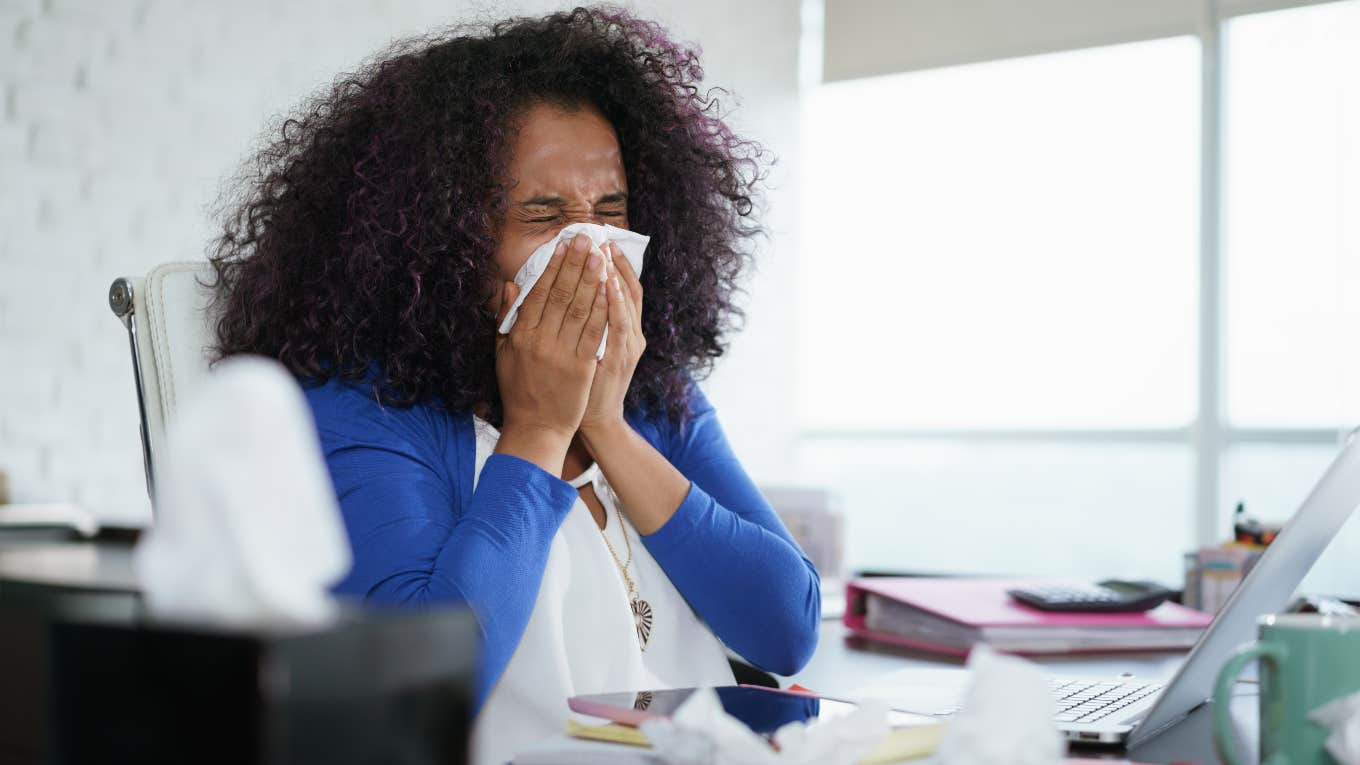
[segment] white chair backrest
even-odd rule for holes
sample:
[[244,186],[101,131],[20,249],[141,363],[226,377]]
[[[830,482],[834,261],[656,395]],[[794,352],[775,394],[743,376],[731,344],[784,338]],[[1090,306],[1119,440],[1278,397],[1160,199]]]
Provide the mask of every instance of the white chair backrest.
[[110,290],[110,306],[128,328],[142,423],[142,434],[147,473],[148,491],[154,495],[154,476],[163,451],[166,424],[174,417],[177,408],[208,375],[214,333],[208,312],[212,293],[211,286],[216,276],[208,262],[170,262],[157,266],[144,278],[124,278],[115,281]]

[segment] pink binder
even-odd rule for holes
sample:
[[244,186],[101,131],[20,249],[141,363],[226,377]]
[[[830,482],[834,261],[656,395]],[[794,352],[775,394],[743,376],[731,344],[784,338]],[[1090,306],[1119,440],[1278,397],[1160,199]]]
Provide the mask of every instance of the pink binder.
[[[1116,614],[1045,612],[1013,601],[1005,591],[1019,586],[1052,585],[1080,586],[1086,583],[1059,579],[884,578],[867,578],[848,581],[844,622],[853,635],[928,651],[965,656],[976,642],[986,642],[1003,651],[1028,654],[1189,648],[1201,632],[1213,619],[1210,615],[1168,602],[1144,613]],[[923,624],[937,623],[942,629],[886,632],[872,629],[866,623],[866,602],[873,595],[911,608]],[[957,639],[940,639],[943,633],[954,635]]]

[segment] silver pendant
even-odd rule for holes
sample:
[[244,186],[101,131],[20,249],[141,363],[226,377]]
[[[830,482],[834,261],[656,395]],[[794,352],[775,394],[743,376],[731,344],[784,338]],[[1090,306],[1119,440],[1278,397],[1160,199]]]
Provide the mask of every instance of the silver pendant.
[[653,617],[652,610],[649,604],[634,592],[631,596],[631,609],[634,616],[636,629],[641,648],[645,652],[649,641],[653,623]]

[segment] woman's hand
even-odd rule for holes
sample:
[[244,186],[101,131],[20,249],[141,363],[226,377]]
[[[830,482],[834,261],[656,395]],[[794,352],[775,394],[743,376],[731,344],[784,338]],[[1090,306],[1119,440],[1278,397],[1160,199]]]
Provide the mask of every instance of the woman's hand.
[[634,430],[624,418],[624,403],[633,374],[645,348],[641,322],[642,288],[636,274],[619,248],[611,243],[609,249],[612,268],[607,282],[609,329],[605,354],[596,367],[588,403],[579,428],[585,447],[599,464],[621,503],[620,507],[641,535],[653,534],[666,524],[689,493],[690,481],[651,444]]
[[[561,473],[563,458],[585,414],[597,365],[595,355],[611,315],[610,301],[606,294],[604,261],[586,236],[578,234],[570,243],[560,242],[544,272],[520,307],[518,318],[508,335],[497,335],[496,368],[505,417],[496,453],[508,453],[532,461],[556,476]],[[515,284],[507,282],[497,323],[503,321],[519,292]]]
[[629,428],[624,418],[624,401],[635,370],[646,344],[641,325],[642,289],[640,282],[630,263],[617,245],[611,242],[606,244],[611,266],[605,285],[608,297],[608,336],[605,354],[596,367],[587,405],[578,428],[589,449],[592,439],[598,442],[610,429]]

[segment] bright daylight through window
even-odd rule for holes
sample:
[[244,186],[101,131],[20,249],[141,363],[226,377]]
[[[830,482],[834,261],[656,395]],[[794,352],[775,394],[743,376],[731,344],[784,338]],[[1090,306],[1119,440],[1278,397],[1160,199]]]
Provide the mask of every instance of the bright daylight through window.
[[[847,512],[850,568],[1104,576],[1133,575],[1180,581],[1180,553],[1195,546],[1195,424],[1199,416],[1201,215],[1201,40],[1185,36],[817,85],[806,91],[804,109],[802,343],[800,468],[807,479],[838,491]],[[1334,453],[1338,429],[1360,423],[1360,357],[1342,342],[1360,331],[1360,222],[1360,156],[1359,46],[1360,1],[1346,1],[1226,20],[1223,27],[1222,190],[1222,287],[1223,407],[1222,518],[1239,497],[1268,518],[1286,517]]]

